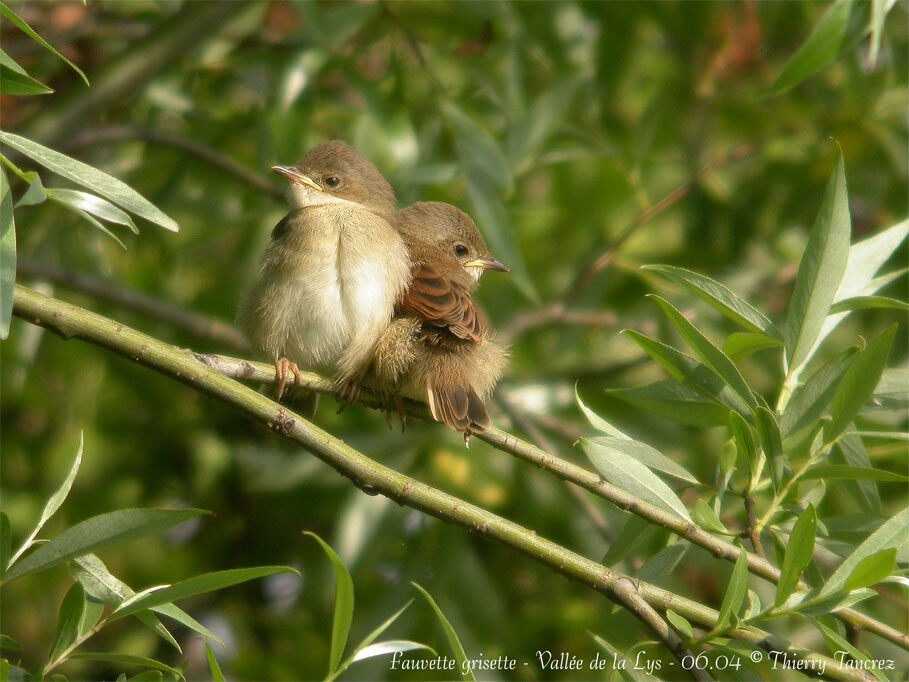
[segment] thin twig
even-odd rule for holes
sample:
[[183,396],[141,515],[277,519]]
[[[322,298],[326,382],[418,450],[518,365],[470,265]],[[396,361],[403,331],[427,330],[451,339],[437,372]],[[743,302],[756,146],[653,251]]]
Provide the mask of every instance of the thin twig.
[[239,351],[248,350],[249,346],[241,332],[235,327],[218,319],[190,312],[184,309],[130,288],[118,282],[110,282],[81,273],[62,269],[52,265],[20,258],[17,263],[17,275],[28,279],[48,281],[75,292],[86,294],[122,309],[143,315],[167,324],[195,338],[212,341],[223,347]]
[[[14,293],[14,315],[55,332],[65,339],[79,338],[160,372],[220,401],[304,447],[369,493],[377,493],[514,549],[568,577],[605,595],[630,611],[650,629],[653,622],[653,610],[663,612],[669,608],[702,627],[713,628],[719,615],[715,610],[644,581],[637,581],[583,557],[521,526],[382,465],[266,397],[222,374],[193,355],[104,317],[65,302],[39,294],[17,284]],[[825,676],[832,679],[874,680],[862,670],[837,667],[834,660],[774,638],[767,632],[751,626],[734,630],[730,635],[765,648],[771,646],[799,659],[825,665]],[[653,632],[677,657],[685,650],[683,642],[670,627]],[[630,581],[651,610],[641,610],[638,600],[628,598],[627,586],[616,586],[619,581]],[[263,370],[254,363],[246,363],[248,372],[257,373]],[[322,385],[329,382],[317,377]]]
[[749,492],[744,498],[744,505],[746,513],[746,533],[753,546],[755,554],[762,558],[766,558],[760,539],[760,536],[755,527],[756,521],[754,500]]
[[231,175],[281,201],[285,199],[285,191],[283,187],[266,179],[230,158],[203,144],[174,132],[139,126],[123,124],[103,126],[85,130],[66,140],[63,149],[68,149],[112,143],[140,140],[168,146],[191,155],[224,171]]
[[498,335],[502,342],[507,344],[528,330],[548,325],[580,326],[613,328],[617,326],[617,317],[612,311],[567,310],[563,304],[553,304],[535,310],[515,315],[508,324]]

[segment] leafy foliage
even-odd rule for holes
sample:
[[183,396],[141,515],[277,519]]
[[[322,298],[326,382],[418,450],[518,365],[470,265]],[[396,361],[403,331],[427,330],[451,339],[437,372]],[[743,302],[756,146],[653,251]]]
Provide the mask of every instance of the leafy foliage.
[[[855,643],[831,614],[854,603],[884,623],[899,625],[906,554],[906,277],[906,5],[886,0],[829,3],[563,3],[15,2],[2,3],[0,174],[0,447],[2,676],[64,673],[71,677],[317,679],[424,679],[428,673],[389,669],[389,658],[431,646],[459,660],[508,654],[533,664],[539,648],[634,661],[648,634],[627,612],[607,609],[585,589],[453,528],[354,489],[315,460],[199,396],[119,358],[52,338],[12,314],[13,280],[72,299],[182,347],[225,353],[207,323],[230,321],[284,205],[267,169],[329,138],[346,139],[370,157],[395,186],[401,206],[420,200],[451,201],[473,215],[494,254],[513,268],[508,278],[485,278],[477,295],[513,352],[494,423],[548,441],[567,455],[574,440],[601,477],[715,538],[757,540],[781,576],[776,588],[660,527],[596,498],[582,505],[557,481],[477,442],[467,454],[459,437],[432,424],[408,423],[405,433],[386,432],[381,416],[355,407],[338,416],[324,401],[315,421],[370,456],[485,507],[619,570],[719,609],[720,623],[706,629],[673,611],[662,614],[721,678],[718,656],[746,660],[751,648],[728,637],[735,624],[753,625],[863,661],[893,658],[893,647],[863,630]],[[142,313],[126,304],[137,293],[204,317],[201,327]],[[300,526],[319,534],[328,563],[300,541]],[[73,445],[84,427],[87,459],[73,463]],[[430,608],[409,608],[414,581]],[[746,673],[763,679],[780,675],[764,664]],[[538,678],[572,679],[572,672],[536,671]],[[641,671],[612,671],[623,679],[642,679]],[[376,640],[393,624],[401,639]]]

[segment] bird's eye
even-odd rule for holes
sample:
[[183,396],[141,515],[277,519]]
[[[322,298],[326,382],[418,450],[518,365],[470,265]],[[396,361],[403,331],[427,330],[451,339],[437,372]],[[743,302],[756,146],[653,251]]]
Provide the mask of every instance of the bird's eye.
[[327,186],[331,188],[335,188],[339,186],[341,182],[340,178],[336,176],[329,176],[324,181]]
[[456,257],[460,258],[464,258],[468,256],[469,252],[468,248],[462,244],[455,244],[453,250]]

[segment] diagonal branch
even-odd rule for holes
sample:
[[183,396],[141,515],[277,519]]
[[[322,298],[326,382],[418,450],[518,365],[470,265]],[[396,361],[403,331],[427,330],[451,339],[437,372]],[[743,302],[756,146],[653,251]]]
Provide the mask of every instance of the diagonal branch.
[[[218,400],[302,446],[347,477],[365,492],[383,494],[391,499],[501,543],[610,598],[634,614],[669,648],[680,662],[687,653],[683,642],[657,612],[669,608],[705,628],[712,628],[718,617],[717,611],[646,582],[636,580],[598,564],[519,525],[380,464],[268,398],[222,374],[187,351],[175,347],[89,311],[16,285],[14,299],[14,315],[53,331],[65,339],[79,338],[138,362]],[[778,639],[755,627],[737,628],[730,634],[769,651],[781,651],[813,665],[807,669],[816,673],[823,665],[828,679],[873,680],[865,671],[837,666],[833,660]],[[690,671],[695,679],[711,679],[702,671]],[[263,371],[251,363],[246,363],[252,372]]]
[[[495,426],[491,426],[476,437],[499,449],[535,465],[604,499],[701,547],[717,557],[734,563],[742,550],[736,546],[714,536],[680,517],[659,508],[611,484],[596,473],[558,457]],[[274,367],[267,364],[216,355],[195,355],[202,361],[219,372],[237,379],[271,384],[275,379]],[[882,637],[909,651],[909,637],[892,627],[854,609],[848,607],[833,614],[849,626],[865,629]],[[781,571],[765,558],[745,551],[749,571],[775,584],[779,582]],[[335,389],[330,381],[315,374],[304,372],[302,376],[302,387],[324,393],[334,393]],[[405,408],[408,415],[427,420],[432,418],[424,404],[406,399]],[[360,402],[368,407],[382,409],[382,403],[365,390]],[[805,581],[800,581],[797,589],[809,589]]]

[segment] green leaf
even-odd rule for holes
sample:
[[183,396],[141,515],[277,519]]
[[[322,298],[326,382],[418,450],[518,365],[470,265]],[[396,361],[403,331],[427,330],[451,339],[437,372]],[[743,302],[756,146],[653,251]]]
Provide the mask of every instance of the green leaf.
[[807,508],[798,518],[791,532],[781,568],[781,574],[777,586],[774,604],[778,606],[782,605],[797,587],[802,572],[812,560],[815,542],[817,525],[817,518],[814,506],[809,504]]
[[711,532],[723,534],[728,534],[729,531],[717,516],[712,507],[701,497],[696,503],[692,510],[691,515],[695,522],[703,529]]
[[733,362],[701,332],[680,313],[677,309],[664,299],[655,295],[649,295],[663,311],[684,339],[692,348],[704,364],[713,370],[752,408],[757,406],[757,402],[741,374]]
[[208,642],[206,640],[205,645],[206,660],[213,682],[226,682],[223,674],[212,650]]
[[749,589],[746,594],[745,603],[745,608],[743,614],[743,619],[747,619],[761,612],[762,608],[761,601],[757,593]]
[[687,510],[676,494],[644,464],[613,445],[600,444],[582,437],[579,441],[585,453],[599,473],[612,484],[660,508],[673,513],[686,520],[691,520]]
[[334,679],[342,673],[357,660],[360,652],[367,648],[409,607],[413,600],[411,599],[387,619],[376,628],[359,643],[351,656],[342,663],[330,674],[325,678],[325,682],[329,682]]
[[762,350],[773,348],[780,348],[784,345],[781,341],[771,338],[761,333],[745,332],[737,332],[729,335],[723,345],[723,352],[734,360],[740,360]]
[[759,471],[760,461],[758,457],[756,445],[752,431],[747,422],[736,412],[730,411],[728,414],[728,421],[730,429],[736,444],[737,451],[743,455],[748,463],[751,479],[752,486],[756,483],[760,473]]
[[625,437],[593,437],[588,440],[593,443],[615,450],[618,450],[642,463],[652,469],[662,472],[689,484],[700,485],[699,481],[686,469],[647,444]]
[[671,609],[666,610],[666,618],[679,634],[683,636],[683,638],[692,639],[694,635],[692,626],[689,621]]
[[849,591],[872,586],[884,580],[892,574],[895,567],[897,549],[894,547],[869,556],[859,562],[847,579],[842,591]]
[[784,438],[815,422],[824,415],[832,401],[838,385],[859,351],[858,347],[854,346],[833,358],[818,370],[807,380],[793,391],[780,419],[780,428]]
[[807,39],[789,60],[768,90],[766,96],[773,96],[790,88],[829,65],[836,59],[846,37],[853,0],[836,0],[826,11]]
[[[816,618],[808,618],[822,633],[829,649],[834,655],[838,652],[847,652],[853,658],[858,661],[870,662],[871,660],[866,654],[854,646],[850,643],[836,631],[826,625],[820,620]],[[881,682],[888,682],[887,678],[874,665],[869,665],[865,669]]]
[[8,20],[21,30],[35,42],[49,51],[69,65],[72,69],[78,73],[87,86],[90,85],[86,75],[72,62],[54,48],[39,35],[24,21],[3,3],[0,1],[0,13]]
[[645,386],[627,388],[605,389],[605,392],[641,409],[678,423],[707,428],[725,424],[729,410],[704,397],[699,393],[673,380],[661,380]]
[[585,404],[579,395],[577,383],[575,385],[575,394],[576,402],[587,419],[594,428],[613,437],[629,439],[627,435],[615,427],[598,415]]
[[39,547],[16,563],[5,576],[8,581],[58,565],[77,557],[152,534],[176,525],[196,516],[209,513],[203,510],[193,509],[166,510],[161,509],[124,509],[99,515],[81,522],[64,531],[49,542]]
[[352,621],[354,606],[354,586],[348,570],[340,558],[329,545],[314,533],[307,531],[303,533],[314,538],[320,545],[332,563],[335,575],[335,600],[330,653],[329,674],[335,671],[339,666],[347,641]]
[[0,94],[9,95],[41,95],[53,93],[53,90],[25,73],[18,72],[10,68],[4,64],[0,64]]
[[766,316],[719,282],[693,271],[678,267],[666,265],[643,265],[640,269],[657,273],[678,284],[683,286],[735,323],[771,342],[781,342],[782,338],[772,323]]
[[109,623],[141,611],[189,597],[218,590],[241,583],[278,573],[286,572],[299,573],[296,569],[283,566],[261,566],[239,569],[231,569],[207,573],[190,578],[168,586],[158,586],[161,588],[138,593],[136,598],[126,601],[107,618]]
[[[787,318],[786,339],[786,352],[788,372],[791,376],[810,355],[818,338],[845,271],[849,250],[851,226],[843,158],[841,151],[837,145],[837,159],[819,212],[800,263]],[[842,0],[837,0],[835,7],[843,5]]]
[[36,172],[32,171],[24,174],[26,178],[30,177],[29,186],[20,198],[15,204],[15,208],[25,207],[39,204],[43,202],[47,199],[47,194],[40,177]]
[[185,679],[183,672],[177,668],[169,666],[154,659],[136,655],[114,653],[92,652],[81,652],[73,654],[70,658],[75,659],[89,660],[144,667],[165,672],[180,679]]
[[876,65],[883,31],[884,21],[886,16],[896,3],[896,0],[871,0],[871,14],[869,24],[870,36],[868,58],[868,67],[872,68]]
[[873,341],[859,354],[846,371],[834,394],[830,410],[832,421],[825,427],[824,436],[828,443],[843,432],[871,397],[882,375],[898,325],[894,324]]
[[[125,600],[135,596],[135,591],[110,573],[102,561],[93,553],[74,559],[71,565],[71,572],[74,578],[82,583],[88,594],[110,605],[117,606]],[[167,616],[206,638],[216,642],[226,649],[224,642],[182,610],[171,603],[151,608],[156,613]],[[141,612],[136,614],[137,618],[180,652],[179,644],[153,613]]]
[[421,586],[415,582],[411,581],[411,583],[424,597],[434,612],[444,631],[454,654],[462,679],[467,680],[475,680],[472,670],[466,663],[468,659],[460,640],[457,634],[446,617],[430,594]]
[[659,584],[668,576],[674,573],[679,563],[690,546],[683,542],[677,542],[662,549],[646,561],[634,574],[638,580]]
[[762,445],[763,451],[769,465],[773,485],[775,490],[779,487],[783,475],[782,438],[777,420],[773,412],[763,407],[758,407],[754,412],[756,428]]
[[743,603],[748,586],[748,573],[746,551],[741,551],[735,563],[725,595],[719,611],[717,622],[712,630],[717,631],[725,628],[733,623]]
[[100,219],[127,227],[136,234],[140,232],[129,215],[116,206],[104,199],[89,193],[75,190],[56,188],[46,188],[45,193],[50,198],[58,200],[70,206],[86,212]]
[[873,590],[865,588],[848,592],[840,592],[827,596],[822,596],[817,589],[793,594],[781,610],[772,616],[774,617],[796,614],[806,616],[827,615],[852,606],[878,594]]
[[[840,459],[850,466],[858,468],[873,468],[861,438],[852,433],[845,433],[838,438],[832,455],[832,459]],[[846,480],[843,484],[854,499],[864,511],[879,515],[881,510],[881,503],[878,488],[875,482],[866,480]]]
[[79,625],[78,632],[79,637],[85,637],[98,622],[103,614],[105,606],[103,602],[91,598],[86,594],[85,604],[81,620]]
[[400,652],[404,652],[416,650],[425,650],[430,652],[434,657],[438,654],[428,645],[412,641],[404,640],[389,640],[367,646],[357,651],[353,658],[353,662],[364,660],[375,657]]
[[43,526],[60,508],[68,495],[79,469],[82,459],[84,440],[84,434],[80,431],[80,440],[74,460],[69,472],[60,487],[51,495],[46,504],[35,527],[11,559],[11,565],[27,551]]
[[[845,273],[833,299],[834,303],[855,297],[872,295],[901,275],[905,270],[900,270],[875,278],[876,273],[888,260],[909,234],[909,220],[905,220],[850,246]],[[848,316],[848,312],[830,313],[825,320],[814,346],[808,356],[810,358],[817,349],[823,339]]]
[[13,303],[13,297],[16,274],[16,236],[11,191],[4,168],[0,167],[0,340],[8,339]]
[[179,226],[159,209],[126,184],[114,177],[89,165],[76,160],[23,137],[0,130],[0,141],[6,144],[62,176],[91,190],[121,207],[166,229],[175,232],[179,232]]
[[65,207],[69,210],[75,213],[88,222],[97,229],[116,242],[123,250],[127,250],[125,244],[112,232],[104,225],[90,214],[77,207],[57,198],[53,193],[48,192],[47,196],[52,201],[57,204]]
[[909,311],[909,303],[889,297],[879,296],[858,296],[841,300],[833,304],[830,309],[831,314],[858,310],[877,309],[892,309],[902,311]]
[[48,664],[55,663],[76,640],[85,604],[85,593],[81,584],[77,582],[69,589],[62,602],[59,610],[56,630],[52,646],[47,660]]
[[677,381],[686,387],[713,399],[722,406],[736,411],[744,416],[752,413],[749,405],[737,394],[710,368],[672,347],[632,330],[624,330],[620,333],[627,335]]
[[852,552],[841,564],[828,580],[821,590],[821,595],[832,595],[843,590],[849,578],[862,561],[868,557],[891,548],[898,548],[906,543],[909,536],[909,509],[904,509],[884,523]]
[[909,409],[909,368],[893,368],[885,370],[873,394],[873,402],[885,409],[905,410]]
[[163,675],[161,671],[155,670],[146,670],[132,677],[128,678],[127,682],[161,682],[163,679]]
[[807,480],[816,479],[829,479],[870,480],[903,483],[909,481],[909,476],[879,469],[858,467],[843,465],[828,464],[814,467],[804,474],[803,478]]

